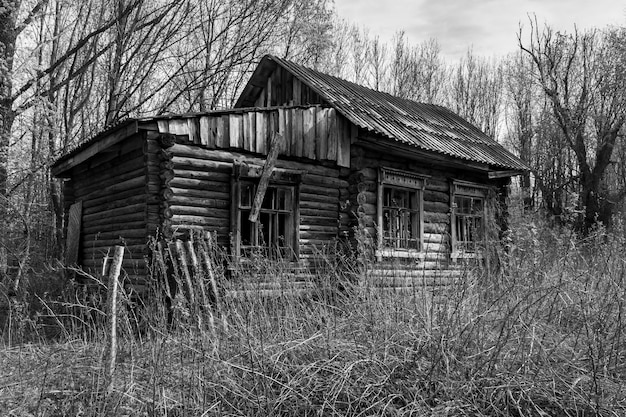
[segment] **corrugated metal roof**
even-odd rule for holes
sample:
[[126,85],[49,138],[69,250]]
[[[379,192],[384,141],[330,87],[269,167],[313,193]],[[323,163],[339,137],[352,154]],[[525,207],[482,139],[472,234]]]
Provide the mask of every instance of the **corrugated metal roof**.
[[[311,88],[354,124],[364,129],[386,137],[392,140],[414,146],[422,150],[434,152],[465,160],[487,164],[494,167],[524,171],[529,169],[524,163],[489,136],[467,121],[447,108],[438,105],[418,103],[410,100],[400,98],[378,91],[269,55],[261,61],[259,68],[269,65],[274,65],[272,61],[283,67]],[[260,73],[258,68],[255,74]]]

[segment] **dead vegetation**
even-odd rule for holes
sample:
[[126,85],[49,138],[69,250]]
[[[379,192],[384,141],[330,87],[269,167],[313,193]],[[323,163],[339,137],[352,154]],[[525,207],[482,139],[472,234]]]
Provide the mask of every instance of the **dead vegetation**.
[[[4,345],[0,353],[0,411],[8,416],[121,415],[173,416],[248,415],[308,415],[399,416],[420,415],[617,416],[626,413],[626,338],[624,334],[626,297],[626,243],[622,237],[599,230],[582,242],[574,236],[526,220],[508,240],[509,251],[493,251],[500,266],[496,272],[474,273],[456,286],[435,293],[421,290],[403,294],[355,287],[347,277],[342,291],[315,291],[308,296],[263,297],[252,292],[237,298],[223,298],[221,311],[188,308],[184,301],[175,302],[169,324],[166,309],[156,305],[147,306],[140,321],[127,308],[121,322],[117,369],[112,392],[105,391],[105,322],[93,299],[83,296],[40,299],[38,306],[24,305],[24,314],[4,319]],[[341,281],[342,276],[327,273],[316,284]]]

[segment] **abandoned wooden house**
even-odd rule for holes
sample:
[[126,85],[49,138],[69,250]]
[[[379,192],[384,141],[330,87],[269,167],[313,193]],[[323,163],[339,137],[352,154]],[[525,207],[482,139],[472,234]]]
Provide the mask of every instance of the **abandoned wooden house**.
[[432,275],[429,271],[450,271],[460,259],[480,256],[480,245],[486,238],[486,225],[497,217],[496,202],[504,202],[510,177],[528,170],[524,163],[476,127],[444,107],[422,104],[388,95],[272,56],[263,57],[233,109],[197,114],[168,115],[126,120],[111,128],[59,159],[52,168],[53,175],[64,179],[64,195],[68,221],[69,260],[89,269],[97,267],[108,247],[123,242],[127,248],[124,268],[133,282],[140,284],[146,277],[147,240],[152,236],[175,237],[190,229],[210,230],[235,264],[254,256],[279,257],[303,268],[313,268],[326,247],[339,240],[371,239],[371,259],[382,285],[401,286],[419,284]]

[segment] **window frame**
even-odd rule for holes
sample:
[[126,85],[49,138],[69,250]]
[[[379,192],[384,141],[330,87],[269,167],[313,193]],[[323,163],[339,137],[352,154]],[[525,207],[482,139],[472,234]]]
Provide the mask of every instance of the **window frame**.
[[[241,196],[242,188],[245,184],[254,184],[256,192],[262,171],[262,167],[241,163],[235,163],[233,167],[233,174],[231,184],[231,255],[237,261],[248,258],[242,251],[245,246],[251,248],[264,246],[254,245],[242,245],[242,223],[248,219],[243,217],[243,211],[249,212],[251,206],[242,206]],[[286,189],[290,190],[292,207],[290,223],[291,235],[288,240],[285,235],[285,241],[289,240],[292,256],[288,261],[299,261],[299,246],[300,238],[299,234],[300,216],[300,185],[303,173],[302,171],[290,170],[275,167],[272,172],[268,188],[277,190]],[[289,212],[289,207],[285,210],[262,208],[259,214],[271,212],[275,214]],[[257,234],[255,239],[260,238]]]
[[[482,258],[482,252],[478,246],[486,241],[486,222],[488,217],[487,202],[488,192],[490,187],[486,185],[462,180],[452,180],[450,191],[450,206],[451,254],[450,256],[453,261],[460,259]],[[481,216],[477,216],[473,214],[465,215],[463,217],[480,217],[482,224],[479,240],[475,241],[475,250],[460,249],[457,233],[457,217],[461,215],[457,211],[456,198],[459,197],[482,200],[482,211]]]
[[[377,242],[376,257],[379,262],[384,258],[407,258],[424,259],[424,215],[423,196],[426,183],[428,176],[420,174],[384,167],[380,167],[378,174],[377,201]],[[383,212],[385,208],[384,203],[385,189],[394,189],[408,192],[416,207],[413,211],[418,218],[416,222],[412,221],[413,227],[417,227],[417,240],[418,248],[402,248],[398,247],[390,248],[385,246],[384,233],[385,235]]]

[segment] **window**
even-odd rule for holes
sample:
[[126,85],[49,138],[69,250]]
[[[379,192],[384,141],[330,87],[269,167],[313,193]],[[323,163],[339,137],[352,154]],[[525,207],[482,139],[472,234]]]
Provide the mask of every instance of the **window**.
[[418,191],[387,186],[383,188],[383,204],[382,208],[383,226],[383,240],[382,244],[383,248],[408,249],[420,250],[420,238],[418,196]]
[[235,164],[232,189],[233,201],[231,215],[231,226],[233,250],[233,255],[247,257],[255,255],[278,259],[290,260],[298,257],[298,225],[299,221],[298,198],[298,185],[300,181],[301,174],[280,169],[275,169],[272,173],[270,183],[266,189],[256,223],[250,222],[249,217],[252,210],[261,172],[261,168],[244,164]]
[[465,255],[474,255],[479,254],[480,248],[480,244],[484,241],[485,231],[485,200],[487,192],[487,187],[462,181],[453,181],[453,190],[452,231],[452,254],[453,258]]
[[240,255],[250,255],[254,253],[273,258],[289,259],[293,256],[295,244],[294,239],[294,187],[270,185],[267,189],[261,207],[257,223],[253,223],[248,220],[257,189],[257,184],[250,182],[240,182],[240,201],[238,209],[238,221],[240,225]]
[[378,246],[377,255],[379,259],[383,257],[419,257],[423,246],[422,240],[423,222],[422,195],[425,177],[417,174],[386,168],[382,168],[379,173],[378,200]]

